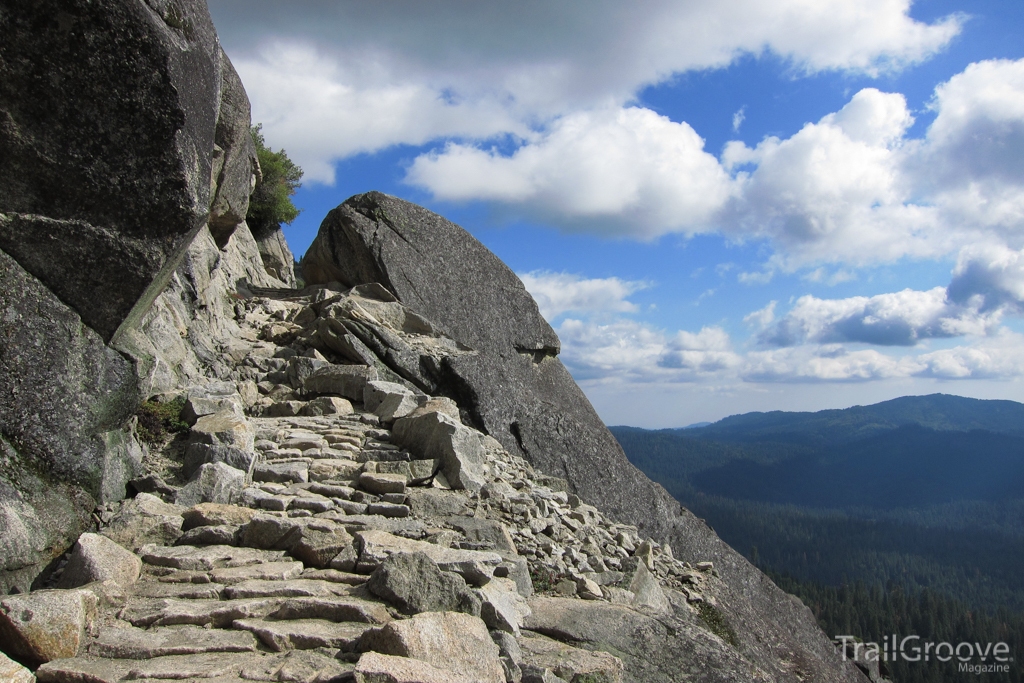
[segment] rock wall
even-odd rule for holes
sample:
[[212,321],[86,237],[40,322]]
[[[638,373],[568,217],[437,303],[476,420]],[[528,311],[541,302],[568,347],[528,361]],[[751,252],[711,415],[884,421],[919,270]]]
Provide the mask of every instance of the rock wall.
[[0,223],[0,517],[0,591],[23,590],[89,523],[94,506],[124,497],[127,482],[139,474],[144,453],[133,433],[131,419],[142,399],[207,372],[202,358],[212,358],[213,337],[230,339],[234,292],[239,280],[263,286],[280,284],[263,270],[257,245],[243,223],[259,168],[250,134],[250,105],[242,84],[221,48],[204,0],[43,1],[42,2],[0,2]]
[[204,0],[90,2],[45,0],[38,2],[5,2],[0,22],[0,152],[5,161],[0,177],[0,213],[7,215],[0,231],[0,247],[40,280],[107,342],[133,311],[139,316],[175,269],[182,250],[205,222],[209,211],[212,156],[220,100],[222,55]]
[[285,283],[268,274],[264,268],[256,242],[244,222],[235,228],[234,233],[223,249],[219,248],[210,230],[202,229],[187,251],[183,262],[138,326],[131,328],[117,341],[117,348],[135,361],[140,396],[151,396],[180,389],[208,377],[231,379],[232,368],[222,360],[222,352],[231,353],[234,345],[236,355],[241,352],[242,336],[236,319],[236,307],[248,287],[285,287]]

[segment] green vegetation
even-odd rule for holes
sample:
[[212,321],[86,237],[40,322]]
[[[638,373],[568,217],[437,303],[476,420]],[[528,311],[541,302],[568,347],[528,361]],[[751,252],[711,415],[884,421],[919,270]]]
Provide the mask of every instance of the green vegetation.
[[710,631],[734,647],[738,645],[738,641],[737,636],[734,630],[719,610],[709,603],[704,601],[696,603],[698,615]]
[[160,402],[153,400],[148,400],[142,404],[136,414],[138,418],[137,433],[142,440],[149,444],[160,444],[172,433],[185,432],[190,428],[180,417],[185,404],[185,399],[183,395],[169,402]]
[[255,236],[265,235],[279,228],[282,223],[289,224],[299,215],[300,210],[295,207],[291,199],[300,185],[303,171],[291,161],[283,149],[276,152],[267,147],[261,131],[261,124],[256,124],[250,129],[256,149],[262,173],[262,182],[258,184],[251,196],[246,222]]
[[[1015,661],[1024,647],[1024,615],[1002,608],[990,613],[972,609],[966,604],[929,589],[910,591],[893,582],[884,587],[861,582],[832,586],[798,580],[784,574],[768,572],[772,579],[784,590],[798,596],[811,609],[823,630],[831,637],[853,635],[864,641],[881,643],[886,636],[899,638],[916,635],[923,641],[959,643],[1007,643]],[[1009,673],[987,673],[982,676],[958,671],[957,662],[926,661],[912,662],[899,659],[883,663],[896,683],[966,682],[980,680],[1003,683],[1024,681],[1024,670],[1017,661],[1011,663]]]
[[[1024,404],[935,395],[902,398],[872,406],[807,413],[751,413],[697,428],[651,431],[626,427],[611,428],[632,463],[662,485],[685,506],[708,522],[720,537],[810,606],[828,635],[847,635],[878,643],[886,634],[913,635],[937,642],[1007,642],[1016,657],[1024,650],[1024,439]],[[889,663],[896,683],[979,680],[946,662]],[[985,681],[1024,681],[1024,666],[1013,663],[1009,674],[984,674]],[[713,631],[713,613],[704,618]]]
[[566,576],[563,574],[557,573],[550,569],[539,565],[535,565],[530,568],[530,576],[536,591],[541,592],[551,590]]

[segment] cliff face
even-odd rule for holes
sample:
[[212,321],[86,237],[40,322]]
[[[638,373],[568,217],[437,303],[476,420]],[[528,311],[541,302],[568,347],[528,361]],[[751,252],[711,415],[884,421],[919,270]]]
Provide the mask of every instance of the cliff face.
[[[302,265],[308,289],[289,291],[291,258],[280,232],[255,239],[243,221],[258,171],[251,143],[248,99],[218,40],[202,0],[0,2],[0,329],[0,593],[28,593],[0,598],[0,651],[0,677],[57,682],[220,676],[223,680],[382,681],[862,681],[860,672],[840,659],[805,607],[781,591],[631,465],[557,357],[560,343],[515,275],[463,229],[422,208],[376,192],[354,197],[330,213]],[[135,417],[142,399],[178,400],[188,431],[144,447]]]
[[89,522],[94,505],[123,498],[127,482],[140,474],[143,452],[129,425],[141,399],[201,373],[212,330],[234,315],[225,302],[239,277],[260,284],[271,284],[243,221],[258,170],[249,129],[249,104],[241,83],[220,47],[204,1],[90,3],[82,2],[3,2],[0,13],[0,187],[0,448],[0,590],[26,589],[43,566],[66,549]]

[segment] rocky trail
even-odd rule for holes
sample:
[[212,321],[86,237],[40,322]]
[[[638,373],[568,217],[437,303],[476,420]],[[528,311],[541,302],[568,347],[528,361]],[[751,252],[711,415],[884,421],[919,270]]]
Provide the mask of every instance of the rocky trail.
[[83,534],[42,590],[0,600],[0,631],[41,683],[147,680],[271,681],[572,681],[660,680],[654,663],[638,648],[637,634],[669,631],[688,646],[728,647],[729,627],[715,618],[715,575],[709,562],[692,565],[566,491],[566,482],[537,473],[529,463],[460,421],[459,407],[451,399],[427,396],[371,355],[371,366],[342,361],[332,323],[357,321],[394,343],[463,353],[420,318],[408,333],[410,313],[379,287],[315,287],[305,293],[265,290],[235,304],[241,335],[223,342],[222,374],[160,401],[178,400],[190,430],[146,455],[147,473],[132,483],[137,496],[96,510],[97,532]]

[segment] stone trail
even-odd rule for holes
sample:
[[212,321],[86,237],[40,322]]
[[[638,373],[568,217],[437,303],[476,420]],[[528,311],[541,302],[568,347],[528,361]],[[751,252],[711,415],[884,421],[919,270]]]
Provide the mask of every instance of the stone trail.
[[[638,537],[636,527],[615,523],[493,440],[462,424],[454,401],[427,395],[371,352],[368,366],[351,363],[357,339],[333,336],[325,321],[360,321],[378,337],[438,353],[465,353],[429,330],[426,320],[411,326],[400,303],[321,287],[303,293],[283,292],[246,299],[235,306],[246,349],[231,344],[230,373],[185,391],[189,432],[149,454],[150,472],[135,482],[136,498],[97,510],[98,534],[84,534],[44,590],[0,599],[0,642],[11,657],[32,668],[40,683],[112,683],[129,680],[276,681],[548,681],[675,680],[667,666],[652,678],[628,643],[639,630],[672,630],[678,647],[729,650],[728,632],[715,633],[701,618],[702,605],[714,610],[716,577],[712,567],[676,560],[671,549]],[[596,633],[561,623],[574,605],[592,605],[587,618],[626,624],[635,631]],[[738,669],[710,680],[758,680],[754,669],[737,655]]]

